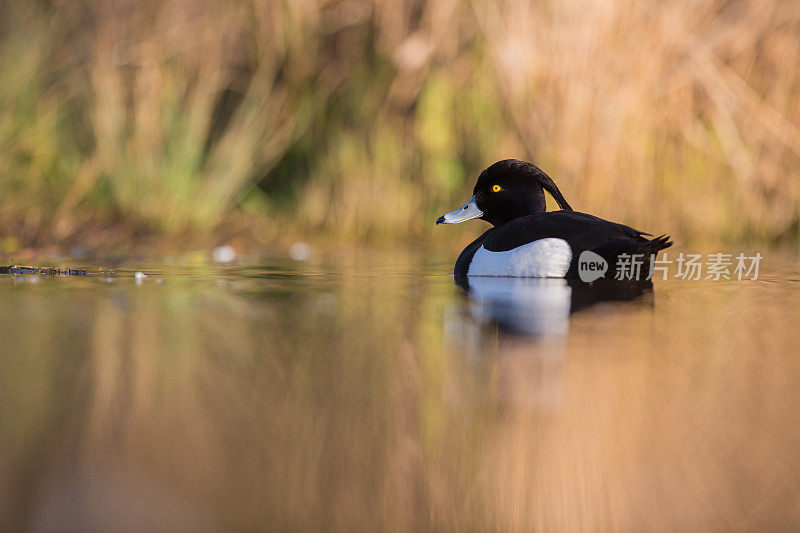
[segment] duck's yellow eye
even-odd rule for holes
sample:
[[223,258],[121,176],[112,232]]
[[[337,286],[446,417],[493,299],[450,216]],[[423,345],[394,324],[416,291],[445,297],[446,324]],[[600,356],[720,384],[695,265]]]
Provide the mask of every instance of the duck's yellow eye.
[[499,192],[501,190],[501,186],[496,184],[492,186],[492,191],[495,192]]

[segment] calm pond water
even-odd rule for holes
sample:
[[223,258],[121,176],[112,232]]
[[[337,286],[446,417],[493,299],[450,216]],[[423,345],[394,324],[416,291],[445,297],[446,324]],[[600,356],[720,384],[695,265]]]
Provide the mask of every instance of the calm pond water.
[[[452,257],[430,258],[423,254],[364,252],[345,255],[317,254],[306,261],[266,257],[231,266],[182,266],[164,261],[130,263],[109,274],[98,264],[69,262],[90,269],[86,278],[0,276],[0,530],[149,531],[260,530],[690,530],[781,530],[800,527],[800,285],[796,260],[766,253],[759,281],[656,281],[653,291],[634,287],[593,294],[554,280],[487,280],[472,287],[469,297],[451,279]],[[149,276],[136,282],[137,269]]]

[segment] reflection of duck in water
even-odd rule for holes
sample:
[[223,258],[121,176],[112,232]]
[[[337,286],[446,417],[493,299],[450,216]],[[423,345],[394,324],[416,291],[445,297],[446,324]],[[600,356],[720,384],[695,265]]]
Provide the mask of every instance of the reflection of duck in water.
[[568,332],[571,296],[571,289],[564,279],[491,277],[475,277],[470,285],[458,284],[468,291],[472,303],[471,308],[472,317],[480,323],[490,322],[510,331],[536,336],[543,335],[562,335]]
[[[570,314],[600,302],[633,300],[652,290],[652,283],[648,280],[599,280],[589,284],[574,279],[498,277],[474,276],[457,279],[457,284],[467,292],[472,303],[470,308],[473,319],[483,323],[489,322],[508,332],[534,336],[549,335],[565,335],[568,331]],[[642,303],[652,303],[648,300]]]
[[[455,264],[455,279],[476,276],[499,276],[553,278],[575,278],[578,273],[578,258],[583,251],[591,251],[603,258],[609,265],[615,265],[620,254],[641,254],[643,261],[641,271],[642,278],[649,273],[649,256],[672,245],[667,235],[649,239],[650,234],[590,215],[573,211],[552,180],[536,166],[525,162],[511,159],[495,163],[482,172],[475,186],[472,198],[461,207],[440,217],[436,223],[458,223],[476,218],[484,219],[493,226],[465,248]],[[555,198],[562,210],[546,212],[543,188]]]

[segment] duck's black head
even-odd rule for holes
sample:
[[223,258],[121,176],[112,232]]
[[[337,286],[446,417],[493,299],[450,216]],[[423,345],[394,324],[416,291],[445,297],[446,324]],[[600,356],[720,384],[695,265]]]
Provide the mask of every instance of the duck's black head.
[[472,199],[458,209],[439,217],[436,223],[457,223],[476,218],[480,218],[496,226],[526,215],[544,213],[546,209],[544,191],[548,191],[563,210],[572,210],[550,177],[533,164],[514,159],[508,159],[493,164],[481,173],[475,186]]

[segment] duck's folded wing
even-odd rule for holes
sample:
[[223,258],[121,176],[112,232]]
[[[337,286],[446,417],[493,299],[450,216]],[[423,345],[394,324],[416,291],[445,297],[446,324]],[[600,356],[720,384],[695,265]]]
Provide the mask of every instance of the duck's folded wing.
[[567,241],[575,255],[585,250],[591,250],[618,239],[628,240],[633,245],[647,242],[646,233],[624,225],[608,221],[588,214],[571,211],[553,211],[519,218],[497,228],[489,234],[483,234],[482,244],[487,250],[495,252],[507,251],[544,238],[558,238]]

